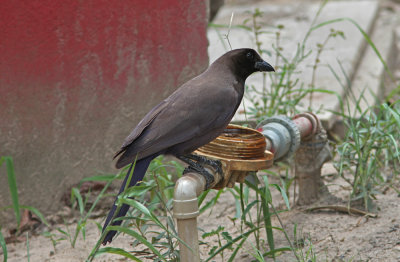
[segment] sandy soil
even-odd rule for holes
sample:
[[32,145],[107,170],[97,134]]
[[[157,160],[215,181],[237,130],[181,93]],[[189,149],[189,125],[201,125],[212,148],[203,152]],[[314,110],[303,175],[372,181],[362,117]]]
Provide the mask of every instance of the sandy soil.
[[[287,232],[292,240],[294,239],[293,233],[294,225],[297,225],[297,243],[305,242],[304,252],[308,251],[310,240],[318,261],[400,261],[400,198],[394,190],[389,188],[381,195],[377,195],[376,206],[377,218],[345,214],[333,211],[318,211],[308,212],[302,211],[307,207],[294,207],[289,211],[281,213],[280,217]],[[101,223],[109,203],[102,203],[94,215],[99,217],[88,221],[86,228],[86,236],[85,241],[80,234],[74,249],[68,240],[60,240],[54,248],[51,241],[48,237],[36,233],[47,230],[43,225],[33,231],[29,231],[29,251],[30,261],[84,261],[94,246],[99,237],[100,232],[95,222]],[[240,223],[234,224],[231,219],[236,214],[234,199],[230,192],[225,192],[210,213],[209,209],[199,217],[199,227],[208,232],[221,225],[234,237],[240,234]],[[68,229],[73,233],[78,213],[66,207],[56,216],[49,217],[49,221],[60,222],[53,225],[51,233],[58,237],[63,235],[56,228],[64,230]],[[28,255],[26,237],[28,233],[23,233],[20,242],[7,244],[10,262],[28,261]],[[348,193],[348,188],[340,177],[326,182],[332,195],[337,197],[336,203],[329,204],[342,204]],[[251,261],[255,259],[252,255],[255,239],[251,235],[236,257],[235,261]],[[112,246],[132,250],[130,244],[133,240],[129,236],[121,235],[112,243]],[[276,247],[289,246],[284,235],[277,230],[274,235]],[[117,255],[107,254],[97,257],[94,261],[128,261]],[[294,255],[288,251],[278,256],[277,261],[295,261]],[[280,210],[284,208],[279,192],[273,192],[274,205]],[[202,244],[201,249],[201,258],[207,258],[210,248]],[[331,165],[326,164],[322,173],[332,175],[335,171]],[[60,221],[61,214],[68,221],[66,225]],[[276,217],[273,221],[274,226],[280,226]],[[221,256],[216,256],[214,261],[223,261]],[[265,234],[262,229],[261,238],[266,239]],[[229,256],[229,252],[225,252],[225,260]],[[206,239],[210,243],[215,244],[212,239]],[[143,259],[143,261],[152,261],[152,259]],[[3,230],[3,234],[7,235],[6,230]]]

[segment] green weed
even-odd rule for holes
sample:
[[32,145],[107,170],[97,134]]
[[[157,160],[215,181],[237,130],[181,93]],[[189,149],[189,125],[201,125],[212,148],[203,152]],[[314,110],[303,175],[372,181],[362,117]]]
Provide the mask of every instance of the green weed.
[[[140,185],[125,189],[116,202],[118,210],[122,204],[127,204],[132,207],[126,216],[122,218],[123,222],[121,226],[109,226],[93,249],[88,259],[90,262],[94,257],[104,253],[112,253],[121,255],[137,261],[141,261],[140,257],[143,256],[154,259],[154,261],[166,261],[167,257],[169,261],[175,261],[179,254],[176,248],[179,240],[174,220],[171,213],[174,185],[173,181],[178,178],[172,178],[172,173],[182,174],[183,168],[175,161],[164,162],[162,156],[152,161],[144,180]],[[115,230],[119,233],[124,233],[133,237],[132,247],[137,251],[127,252],[123,250],[111,248],[100,248],[100,244],[104,236],[110,230]],[[121,178],[125,176],[127,170],[123,170]],[[136,230],[127,229],[128,225]]]
[[1,229],[2,229],[0,225],[0,246],[2,247],[3,253],[3,261],[6,262],[7,262],[8,256],[8,254],[6,242],[2,233],[1,234]]
[[[12,157],[8,156],[2,156],[0,159],[0,168],[4,162],[6,166],[8,184],[12,202],[12,205],[0,209],[0,210],[5,209],[13,208],[17,224],[16,231],[16,235],[20,234],[21,216],[21,209],[25,209],[30,211],[34,214],[39,218],[41,222],[48,226],[50,226],[42,214],[39,210],[31,206],[20,205],[18,197],[18,193],[14,165]],[[8,255],[6,243],[4,237],[0,230],[0,246],[2,247],[3,253],[4,262],[6,262]],[[27,238],[27,248],[29,247],[29,243]],[[29,248],[28,251],[28,261],[29,259]],[[1,231],[1,225],[0,228]]]
[[[399,171],[399,165],[400,159],[398,142],[400,138],[400,117],[399,102],[390,107],[386,104],[370,108],[357,117],[351,117],[347,115],[343,115],[348,129],[346,136],[343,142],[337,146],[337,151],[340,157],[339,161],[336,165],[342,178],[352,186],[352,189],[349,200],[354,201],[362,198],[365,210],[371,210],[372,206],[372,201],[379,192],[378,188],[388,184],[391,180],[395,179]],[[391,170],[391,175],[385,177],[385,170]],[[351,176],[346,176],[351,173]]]

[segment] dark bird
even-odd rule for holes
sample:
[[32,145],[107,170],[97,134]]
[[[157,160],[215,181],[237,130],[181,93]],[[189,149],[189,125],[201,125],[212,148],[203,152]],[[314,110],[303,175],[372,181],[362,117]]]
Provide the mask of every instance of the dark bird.
[[[184,84],[149,112],[144,117],[125,140],[120,150],[115,154],[114,158],[119,157],[116,163],[117,169],[132,164],[120,189],[119,194],[124,190],[130,171],[136,160],[132,177],[128,187],[134,186],[142,180],[151,161],[162,153],[172,155],[186,162],[195,170],[202,172],[202,167],[198,165],[199,159],[190,153],[211,141],[221,134],[230,122],[241,102],[244,93],[245,81],[248,76],[257,71],[274,71],[273,67],[262,59],[254,49],[236,49],[226,53],[209,66],[207,70]],[[116,207],[115,202],[108,215],[103,228],[104,231],[115,213]],[[122,217],[127,213],[130,205],[123,204],[115,218]],[[108,231],[102,243],[106,244],[111,241],[117,231]],[[112,222],[112,225],[120,225],[122,220]]]

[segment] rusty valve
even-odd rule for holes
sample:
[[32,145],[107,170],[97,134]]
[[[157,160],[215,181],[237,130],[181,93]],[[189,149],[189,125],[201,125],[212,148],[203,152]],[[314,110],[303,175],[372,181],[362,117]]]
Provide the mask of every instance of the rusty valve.
[[261,170],[272,166],[273,162],[273,154],[266,150],[266,144],[265,137],[259,132],[253,129],[235,125],[229,125],[221,135],[211,142],[195,151],[196,154],[212,159],[222,161],[223,177],[217,179],[210,187],[216,189],[221,189],[225,187],[233,187],[236,181],[237,182],[243,183],[248,172]]

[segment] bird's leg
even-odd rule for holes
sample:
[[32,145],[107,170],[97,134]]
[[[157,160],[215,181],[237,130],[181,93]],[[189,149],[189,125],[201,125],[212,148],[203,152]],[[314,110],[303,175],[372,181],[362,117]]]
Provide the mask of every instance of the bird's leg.
[[[204,165],[208,165],[214,168],[216,172],[222,175],[223,175],[222,166],[221,162],[218,160],[213,160],[206,158],[207,157],[192,154],[188,154],[188,155],[183,156],[190,161],[194,161],[193,160]],[[189,162],[183,161],[187,163]]]
[[[209,189],[211,184],[214,182],[214,176],[204,168],[200,163],[207,164],[206,161],[201,161],[203,160],[208,160],[202,158],[201,160],[197,157],[199,156],[190,155],[186,155],[184,156],[178,156],[177,158],[190,165],[184,170],[183,174],[189,173],[194,171],[200,174],[205,178],[206,182],[206,189]],[[221,165],[219,162],[219,167],[222,173]],[[210,166],[214,167],[214,162],[213,165],[209,164]]]

